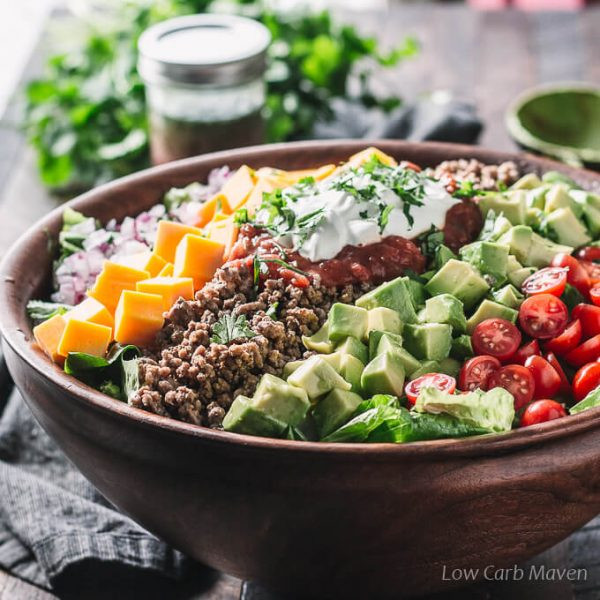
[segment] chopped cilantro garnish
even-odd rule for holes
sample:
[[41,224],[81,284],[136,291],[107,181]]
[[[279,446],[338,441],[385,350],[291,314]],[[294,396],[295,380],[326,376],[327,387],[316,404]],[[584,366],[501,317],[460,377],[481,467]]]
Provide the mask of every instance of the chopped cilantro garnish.
[[234,340],[244,338],[252,338],[256,335],[250,328],[245,315],[239,315],[236,317],[230,314],[225,314],[213,326],[213,334],[210,339],[211,343],[223,344],[227,344]]
[[277,319],[277,314],[278,310],[279,302],[273,302],[269,307],[266,312],[266,316],[270,317],[273,321]]
[[386,205],[380,213],[378,221],[379,229],[382,234],[388,223],[390,214],[393,209],[393,205]]
[[248,211],[245,207],[237,210],[234,214],[233,220],[235,225],[239,227],[240,226],[249,222],[250,219]]

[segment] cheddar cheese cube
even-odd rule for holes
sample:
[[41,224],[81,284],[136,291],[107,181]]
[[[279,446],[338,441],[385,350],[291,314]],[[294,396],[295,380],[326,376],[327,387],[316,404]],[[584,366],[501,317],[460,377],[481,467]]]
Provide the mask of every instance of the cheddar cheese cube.
[[157,277],[168,277],[173,276],[173,264],[171,263],[166,263],[165,265],[157,275]]
[[146,346],[152,343],[156,335],[162,327],[164,322],[163,313],[164,302],[162,295],[126,290],[122,294],[115,313],[115,330],[114,337],[120,344],[133,344],[139,346]]
[[196,226],[199,227],[203,227],[213,219],[216,213],[220,211],[225,201],[221,194],[218,194],[213,197],[202,204],[198,211]]
[[180,223],[162,220],[164,221],[159,221],[154,249],[154,253],[167,262],[173,262],[175,257],[175,252],[178,245],[186,234],[202,235],[202,231],[199,228],[186,225]]
[[149,272],[140,270],[110,261],[106,261],[101,272],[97,278],[93,288],[88,291],[88,296],[92,297],[102,304],[112,313],[114,313],[122,291],[127,289],[134,290],[137,282],[150,277]]
[[205,230],[207,235],[208,239],[222,244],[225,248],[223,258],[224,262],[227,260],[233,246],[237,239],[239,231],[239,227],[235,223],[233,217],[229,217],[228,219],[210,223]]
[[358,167],[366,163],[374,156],[383,164],[389,166],[397,166],[397,161],[392,157],[386,154],[377,148],[375,147],[369,147],[350,157],[347,164],[354,167]]
[[232,175],[227,180],[220,193],[223,199],[223,211],[230,214],[242,206],[254,188],[255,183],[254,172],[250,167],[243,165]]
[[269,177],[263,177],[258,179],[254,188],[243,206],[243,208],[247,209],[250,216],[253,216],[256,211],[261,205],[263,201],[263,194],[273,192],[277,187]]
[[192,278],[188,277],[157,277],[137,282],[136,291],[147,293],[160,295],[163,299],[163,310],[167,312],[180,297],[186,300],[192,300],[194,295],[194,283]]
[[86,321],[103,325],[112,328],[114,324],[114,318],[108,309],[96,299],[91,297],[89,297],[63,315],[65,320],[74,319],[81,321]]
[[143,271],[148,271],[151,277],[157,276],[160,271],[167,263],[164,259],[149,250],[148,251],[137,253],[127,256],[121,257],[117,262],[124,265],[129,266],[135,269]]
[[194,235],[188,234],[183,239],[177,248],[174,265],[174,271],[173,275],[176,277],[192,277],[194,280],[194,289],[197,290],[207,281],[211,279],[217,268],[223,264],[224,258],[225,247],[222,243]]
[[33,332],[36,341],[40,348],[55,362],[62,364],[64,358],[58,352],[58,348],[61,338],[66,326],[66,322],[63,316],[56,315],[34,327]]
[[59,355],[65,357],[71,352],[80,352],[97,356],[104,356],[112,339],[112,329],[104,325],[85,321],[81,321],[72,318],[67,320],[65,328],[60,340],[57,351]]

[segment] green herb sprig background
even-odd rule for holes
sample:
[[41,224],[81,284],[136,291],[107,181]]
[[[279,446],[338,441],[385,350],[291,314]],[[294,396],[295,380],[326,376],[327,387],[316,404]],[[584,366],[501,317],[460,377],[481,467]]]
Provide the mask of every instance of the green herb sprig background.
[[[280,141],[310,137],[315,121],[332,119],[331,100],[349,97],[349,80],[356,73],[361,89],[355,99],[366,107],[389,110],[401,103],[398,97],[377,98],[369,89],[372,63],[388,68],[417,53],[417,43],[409,37],[388,53],[382,52],[375,39],[362,36],[352,27],[336,23],[328,12],[283,14],[270,9],[260,0],[232,0],[217,2],[213,0],[130,0],[121,4],[115,22],[122,24],[109,31],[91,31],[80,48],[49,58],[45,76],[29,84],[26,93],[26,129],[29,141],[36,148],[40,175],[45,185],[61,192],[76,192],[143,168],[149,164],[147,125],[144,86],[136,71],[138,37],[149,25],[174,16],[216,10],[228,10],[256,18],[268,27],[273,36],[267,80],[268,90],[266,110],[268,141]],[[363,59],[370,59],[371,67],[362,67]]]

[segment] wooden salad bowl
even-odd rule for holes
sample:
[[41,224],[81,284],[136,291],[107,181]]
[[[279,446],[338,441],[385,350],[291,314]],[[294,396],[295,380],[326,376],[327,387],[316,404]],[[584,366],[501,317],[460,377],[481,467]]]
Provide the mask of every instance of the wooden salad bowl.
[[[31,344],[32,331],[25,309],[28,299],[42,297],[49,291],[52,258],[47,237],[59,234],[62,208],[58,208],[34,225],[12,248],[4,260],[0,282],[0,321],[6,359],[12,376],[36,418],[89,480],[113,503],[154,534],[195,559],[217,569],[297,597],[398,598],[444,589],[453,584],[442,577],[453,569],[513,566],[557,543],[600,512],[600,407],[573,416],[501,435],[405,444],[331,444],[268,439],[227,433],[180,422],[139,410],[99,393],[67,375]],[[326,141],[264,146],[221,152],[153,168],[96,188],[68,204],[103,221],[133,215],[155,204],[169,188],[204,179],[212,168],[226,164],[236,168],[243,164],[298,169],[344,160],[370,143],[398,158],[429,166],[451,158],[474,157],[490,164],[512,159],[525,171],[560,170],[588,189],[600,190],[600,175],[531,156],[496,152],[476,147],[436,143],[416,144],[391,141]]]

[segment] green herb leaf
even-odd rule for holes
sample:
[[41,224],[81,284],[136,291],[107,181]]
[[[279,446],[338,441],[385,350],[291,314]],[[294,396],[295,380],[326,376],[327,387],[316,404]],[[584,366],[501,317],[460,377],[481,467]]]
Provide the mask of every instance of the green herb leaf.
[[33,321],[40,322],[44,321],[58,314],[62,315],[72,308],[72,306],[64,304],[34,300],[30,300],[27,304],[27,314]]
[[278,312],[279,302],[273,302],[269,307],[266,312],[266,316],[270,317],[273,320],[277,320]]
[[245,207],[237,210],[234,214],[234,224],[239,227],[249,222],[250,220],[248,211]]
[[250,327],[248,323],[245,315],[240,315],[236,316],[229,314],[225,314],[213,325],[212,334],[210,339],[211,343],[222,344],[227,344],[237,339],[247,339],[257,336]]

